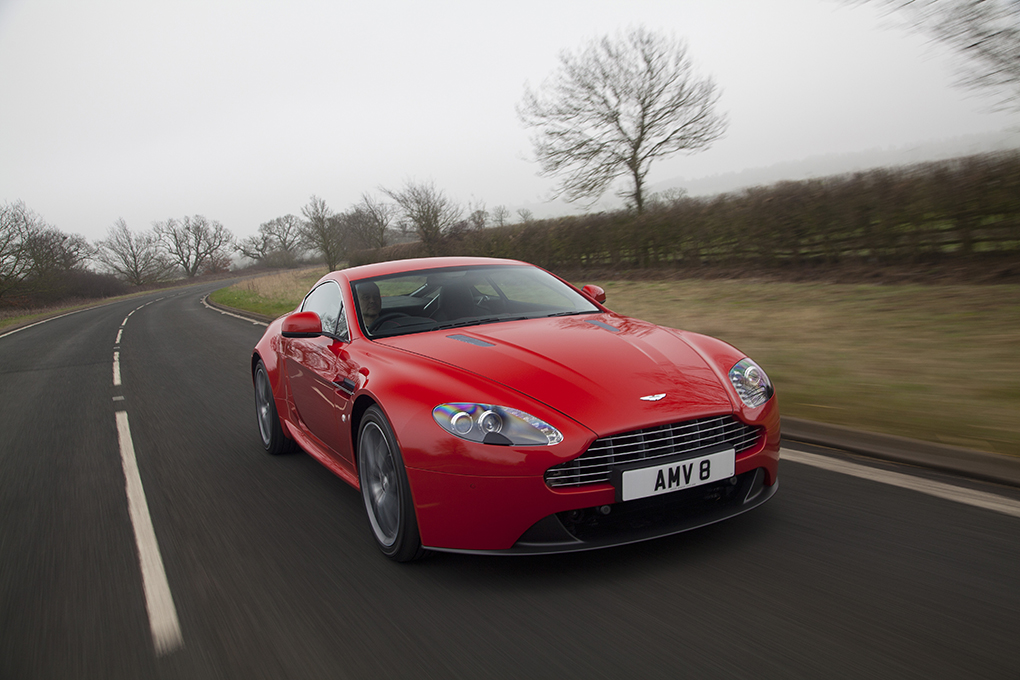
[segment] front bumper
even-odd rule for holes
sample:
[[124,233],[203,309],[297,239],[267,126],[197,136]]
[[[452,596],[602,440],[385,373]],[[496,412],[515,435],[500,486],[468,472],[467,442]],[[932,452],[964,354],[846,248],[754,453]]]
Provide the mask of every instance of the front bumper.
[[773,496],[778,488],[778,437],[756,451],[738,455],[733,478],[660,496],[617,503],[615,487],[608,483],[553,491],[540,476],[490,477],[451,474],[412,468],[407,469],[423,546],[440,551],[510,554],[540,554],[586,550],[652,539],[715,523],[759,506]]
[[778,491],[778,482],[765,487],[765,469],[759,468],[728,480],[677,492],[666,496],[624,502],[611,506],[601,506],[557,513],[546,517],[528,529],[514,545],[504,550],[463,550],[451,548],[429,548],[437,551],[489,554],[536,555],[582,551],[622,545],[668,536],[715,523],[741,514],[766,502]]

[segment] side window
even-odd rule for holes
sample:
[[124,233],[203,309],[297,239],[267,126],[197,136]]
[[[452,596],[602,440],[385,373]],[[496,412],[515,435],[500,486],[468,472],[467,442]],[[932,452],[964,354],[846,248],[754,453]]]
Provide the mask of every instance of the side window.
[[348,336],[347,322],[343,314],[340,288],[335,282],[327,281],[310,292],[305,299],[302,306],[302,311],[312,311],[317,313],[321,320],[323,332],[338,336],[346,340]]
[[344,313],[343,304],[341,298],[338,313],[337,325],[335,335],[345,342],[349,342],[350,338],[348,330],[348,324]]

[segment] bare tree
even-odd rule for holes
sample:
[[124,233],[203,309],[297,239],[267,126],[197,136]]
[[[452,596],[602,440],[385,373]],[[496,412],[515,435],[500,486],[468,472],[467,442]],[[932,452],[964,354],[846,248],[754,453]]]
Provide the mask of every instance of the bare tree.
[[960,66],[960,84],[968,88],[991,91],[997,96],[999,108],[1020,110],[1020,3],[1016,0],[873,0],[901,14],[915,28],[946,44],[964,58]]
[[73,276],[86,274],[86,263],[95,256],[95,248],[81,235],[67,234],[45,222],[42,218],[19,202],[0,205],[0,296],[17,294],[32,303],[38,303],[44,298],[58,298],[69,290]]
[[32,235],[39,231],[39,218],[32,212],[26,208],[23,202],[18,202],[0,205],[0,297],[20,283],[30,271],[32,262],[27,245]]
[[462,212],[461,208],[434,186],[432,182],[418,184],[408,180],[401,191],[382,189],[398,206],[403,219],[418,235],[429,254],[438,254],[443,235],[460,220]]
[[239,241],[237,247],[242,256],[258,262],[265,262],[276,249],[276,243],[272,235],[264,229],[265,223],[262,224],[257,234],[245,238]]
[[95,255],[95,248],[81,235],[69,235],[54,227],[42,223],[25,241],[25,249],[30,262],[29,276],[45,286],[47,282],[53,281],[59,274],[84,267],[82,266]]
[[476,205],[472,205],[469,203],[468,207],[469,215],[467,220],[472,230],[480,230],[486,228],[490,220],[490,214],[486,209],[483,201]]
[[676,207],[687,197],[687,193],[685,189],[678,187],[674,187],[663,191],[651,194],[646,201],[646,208],[650,210],[668,210]]
[[340,263],[346,255],[347,249],[343,221],[339,219],[327,205],[324,200],[313,195],[307,205],[302,208],[302,213],[305,218],[301,228],[302,242],[307,248],[320,254],[330,271],[337,269]]
[[276,244],[278,250],[287,253],[295,259],[299,253],[301,238],[301,220],[293,214],[289,214],[274,219],[260,226],[260,230],[263,226],[271,236]]
[[373,234],[370,216],[357,205],[337,216],[341,224],[341,228],[349,251],[359,250],[372,248]]
[[509,224],[511,214],[508,208],[504,205],[498,205],[492,209],[492,223],[497,227],[502,227]]
[[529,209],[525,208],[521,208],[516,211],[521,223],[524,224],[531,224],[534,220],[534,216],[533,212]]
[[293,215],[289,214],[261,224],[257,234],[246,238],[238,243],[238,251],[244,256],[271,266],[291,267],[297,258],[301,242],[302,226],[301,220]]
[[119,276],[132,285],[139,286],[159,281],[168,277],[174,269],[174,263],[160,250],[160,243],[155,233],[147,232],[136,235],[131,232],[123,218],[119,218],[109,230],[107,238],[97,243],[97,259],[103,267]]
[[233,262],[230,251],[219,251],[210,257],[203,266],[202,273],[211,274],[216,274],[229,272]]
[[381,248],[387,245],[387,233],[397,213],[397,205],[377,200],[368,193],[363,193],[360,202],[347,212],[347,227],[351,249],[362,249]]
[[234,239],[232,234],[217,221],[210,221],[199,214],[192,217],[186,216],[179,221],[171,218],[163,222],[154,222],[153,228],[163,248],[175,265],[179,265],[189,279],[214,262],[222,262],[222,258],[234,248]]
[[524,125],[539,130],[532,142],[543,174],[562,176],[556,192],[571,201],[582,199],[597,200],[615,179],[627,176],[632,186],[619,194],[633,203],[639,214],[644,210],[644,183],[652,161],[681,152],[693,153],[707,148],[724,133],[727,125],[725,116],[716,112],[719,91],[711,78],[696,78],[684,42],[637,27],[616,38],[605,37],[591,42],[578,52],[561,51],[559,68],[537,93],[526,86],[524,96],[516,111]]

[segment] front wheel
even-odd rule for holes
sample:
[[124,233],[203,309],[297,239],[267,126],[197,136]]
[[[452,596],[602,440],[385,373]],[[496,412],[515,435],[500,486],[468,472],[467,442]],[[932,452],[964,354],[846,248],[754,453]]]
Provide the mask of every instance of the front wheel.
[[391,428],[381,410],[375,405],[365,411],[359,430],[357,460],[360,487],[374,538],[380,549],[385,555],[398,562],[408,562],[422,557],[427,553],[422,547],[409,486],[401,455]]

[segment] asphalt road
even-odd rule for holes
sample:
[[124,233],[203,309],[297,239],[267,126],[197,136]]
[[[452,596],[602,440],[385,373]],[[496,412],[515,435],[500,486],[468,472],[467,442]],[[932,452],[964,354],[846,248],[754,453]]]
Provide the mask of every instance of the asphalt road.
[[[781,463],[781,491],[769,504],[736,519],[668,539],[598,552],[535,558],[501,558],[441,554],[408,566],[383,559],[372,542],[359,494],[304,454],[269,458],[258,445],[248,355],[264,328],[205,308],[199,300],[219,283],[130,300],[68,315],[0,338],[0,678],[752,678],[1020,678],[1020,524],[1019,517],[788,460]],[[117,411],[125,414],[176,627],[160,645],[150,626],[149,608],[168,613],[149,593],[158,575],[143,579],[127,492]],[[1018,492],[897,467],[898,471],[1016,499]],[[114,387],[114,351],[118,351],[121,385]]]

